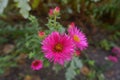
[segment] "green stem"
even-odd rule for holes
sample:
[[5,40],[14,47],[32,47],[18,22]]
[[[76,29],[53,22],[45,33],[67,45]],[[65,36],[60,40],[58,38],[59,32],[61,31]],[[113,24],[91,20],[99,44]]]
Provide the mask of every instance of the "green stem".
[[54,21],[54,27],[56,27],[56,16],[55,14]]

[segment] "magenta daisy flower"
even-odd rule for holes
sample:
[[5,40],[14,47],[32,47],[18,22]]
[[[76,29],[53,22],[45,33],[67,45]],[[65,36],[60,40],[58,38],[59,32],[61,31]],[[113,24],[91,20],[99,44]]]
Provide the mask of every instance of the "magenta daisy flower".
[[34,60],[31,65],[31,68],[34,70],[38,70],[42,68],[43,66],[43,64],[41,60]]
[[43,44],[42,49],[45,55],[45,57],[51,61],[54,61],[52,62],[57,63],[63,65],[65,61],[67,61],[71,60],[73,53],[74,49],[72,40],[68,35],[64,34],[61,35],[59,32],[53,32],[49,35],[47,35],[49,36],[44,39],[46,40],[43,40],[42,44],[42,46]]
[[[78,29],[78,28],[74,26],[74,23],[71,23],[71,25],[69,25],[68,32],[74,43],[75,47],[75,48],[79,48],[81,50],[87,49],[85,48],[89,46],[88,45],[87,39],[84,33]],[[71,26],[73,27],[70,27]]]
[[118,62],[118,60],[116,56],[113,56],[111,55],[107,57],[109,61],[117,63],[115,62]]

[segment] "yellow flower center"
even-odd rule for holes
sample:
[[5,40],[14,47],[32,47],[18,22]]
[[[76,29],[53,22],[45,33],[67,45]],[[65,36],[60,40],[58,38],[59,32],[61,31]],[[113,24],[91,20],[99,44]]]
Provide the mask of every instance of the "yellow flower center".
[[74,35],[73,38],[74,41],[79,42],[80,42],[80,38],[76,35]]
[[63,50],[63,46],[59,43],[55,45],[54,50],[54,51],[59,52],[61,52]]

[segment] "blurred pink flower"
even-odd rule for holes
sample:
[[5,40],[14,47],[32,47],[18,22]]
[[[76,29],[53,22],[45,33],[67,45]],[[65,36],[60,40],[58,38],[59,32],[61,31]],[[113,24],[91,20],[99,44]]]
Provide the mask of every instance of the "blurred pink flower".
[[74,27],[74,23],[71,23],[70,26],[72,26],[68,28],[68,32],[74,43],[75,47],[80,49],[81,50],[87,49],[85,48],[89,46],[88,45],[87,39],[84,33],[81,31],[76,27]]
[[112,52],[113,54],[114,52],[115,56],[120,57],[120,48],[118,47],[113,47]]
[[42,68],[43,66],[43,64],[41,60],[34,60],[31,65],[31,68],[34,70],[38,70]]
[[76,56],[80,56],[81,54],[82,53],[78,50],[76,50],[75,53]]
[[71,22],[69,26],[69,28],[71,28],[75,27],[75,23],[73,22]]
[[44,37],[45,36],[45,32],[43,31],[39,31],[38,34],[39,37]]
[[110,60],[112,62],[116,62],[114,63],[118,62],[118,60],[116,56],[111,56],[111,55],[107,57],[109,61]]
[[47,35],[49,36],[45,38],[42,43],[42,49],[45,55],[45,57],[51,61],[54,61],[52,62],[57,63],[63,65],[65,61],[70,61],[72,57],[74,49],[73,43],[71,39],[68,35],[64,34],[61,35],[59,32],[53,32],[49,35]]
[[49,12],[49,16],[53,16],[53,13],[54,9],[50,9]]

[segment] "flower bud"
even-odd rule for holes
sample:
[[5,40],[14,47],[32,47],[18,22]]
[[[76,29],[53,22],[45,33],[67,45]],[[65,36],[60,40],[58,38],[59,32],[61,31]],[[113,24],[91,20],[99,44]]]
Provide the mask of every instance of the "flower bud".
[[45,32],[41,31],[39,31],[38,34],[39,37],[42,38],[45,36]]
[[69,28],[71,28],[75,27],[75,23],[73,22],[72,22],[69,24]]
[[53,9],[50,9],[49,12],[49,16],[53,16]]
[[55,7],[54,12],[55,14],[59,14],[60,12],[60,8],[59,7]]

